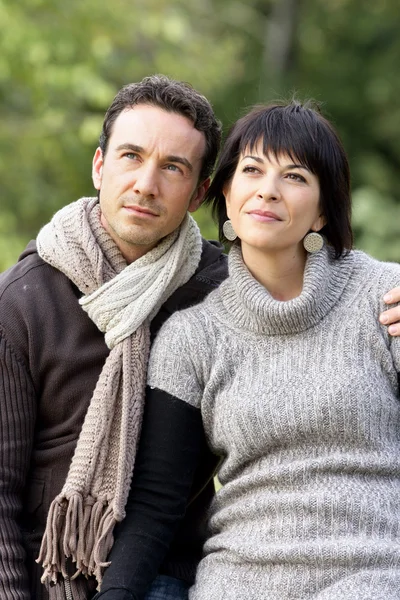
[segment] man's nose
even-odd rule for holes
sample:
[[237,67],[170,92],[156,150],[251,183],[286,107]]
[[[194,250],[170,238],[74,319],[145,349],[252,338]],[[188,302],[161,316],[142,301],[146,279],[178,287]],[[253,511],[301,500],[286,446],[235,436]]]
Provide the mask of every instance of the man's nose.
[[149,164],[143,165],[135,171],[135,180],[133,184],[133,189],[136,194],[141,195],[145,197],[156,197],[158,193],[158,181],[157,170],[155,166]]

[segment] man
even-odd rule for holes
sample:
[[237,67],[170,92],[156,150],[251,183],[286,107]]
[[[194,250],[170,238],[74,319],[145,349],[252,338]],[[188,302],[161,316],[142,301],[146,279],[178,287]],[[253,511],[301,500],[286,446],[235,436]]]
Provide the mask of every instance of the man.
[[[0,503],[0,600],[15,600],[92,597],[97,580],[101,580],[105,560],[112,544],[114,526],[123,519],[140,427],[149,343],[169,314],[200,301],[227,276],[226,260],[220,247],[202,239],[193,219],[187,215],[202,203],[219,147],[221,130],[208,101],[189,86],[162,76],[151,76],[121,89],[106,113],[99,145],[94,155],[92,177],[99,198],[83,198],[60,210],[21,256],[18,263],[0,276],[0,400],[1,404]],[[201,552],[205,514],[213,493],[213,460],[205,449],[184,523],[177,535],[148,598],[156,598],[158,584],[169,587],[176,598],[183,597],[192,579]],[[34,561],[39,556],[45,568],[46,586],[39,582],[44,570]],[[70,579],[76,568],[90,578]]]

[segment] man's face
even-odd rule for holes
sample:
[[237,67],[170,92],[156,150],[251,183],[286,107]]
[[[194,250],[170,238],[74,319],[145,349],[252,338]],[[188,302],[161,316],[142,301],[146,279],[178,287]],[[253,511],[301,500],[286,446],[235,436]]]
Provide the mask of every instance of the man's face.
[[194,211],[200,205],[210,181],[198,182],[206,145],[204,134],[194,128],[193,123],[185,117],[150,105],[137,105],[120,113],[114,123],[105,156],[99,147],[94,155],[92,175],[94,186],[99,192],[102,224],[116,243],[129,264],[156,246],[159,241],[177,228],[181,223],[187,211]]

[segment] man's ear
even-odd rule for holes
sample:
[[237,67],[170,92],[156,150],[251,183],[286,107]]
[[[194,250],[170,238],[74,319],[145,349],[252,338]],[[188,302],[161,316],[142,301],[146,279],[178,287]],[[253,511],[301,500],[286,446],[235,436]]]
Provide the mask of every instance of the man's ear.
[[210,178],[205,179],[198,187],[196,191],[189,204],[188,211],[193,212],[197,210],[203,201],[206,193],[209,187],[211,182]]
[[92,179],[94,186],[95,190],[100,190],[101,186],[102,179],[103,161],[104,163],[103,153],[99,146],[95,152],[92,163]]

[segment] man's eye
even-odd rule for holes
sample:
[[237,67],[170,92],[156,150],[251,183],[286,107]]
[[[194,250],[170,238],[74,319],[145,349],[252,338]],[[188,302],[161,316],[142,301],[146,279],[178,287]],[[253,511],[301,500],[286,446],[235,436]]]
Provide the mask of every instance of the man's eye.
[[177,172],[182,172],[182,171],[178,166],[173,164],[170,164],[166,166],[166,169],[170,171]]
[[131,152],[128,152],[123,155],[123,156],[130,159],[137,159],[138,157],[139,156],[135,153]]

